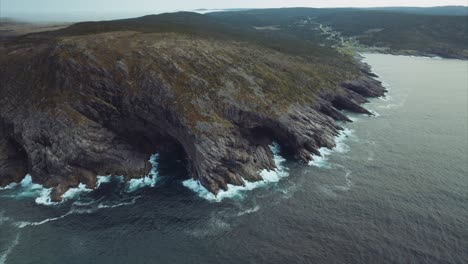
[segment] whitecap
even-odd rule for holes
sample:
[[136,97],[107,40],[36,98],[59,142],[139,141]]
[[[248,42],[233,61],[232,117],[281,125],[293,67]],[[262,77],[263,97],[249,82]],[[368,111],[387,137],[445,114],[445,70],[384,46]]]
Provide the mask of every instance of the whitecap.
[[8,184],[8,185],[4,187],[0,187],[0,190],[7,190],[15,188],[17,185],[18,187],[18,183],[12,183]]
[[11,244],[2,252],[1,251],[0,260],[0,264],[5,264],[7,260],[9,255],[15,247],[19,244],[20,234],[21,233],[17,233],[15,238]]
[[142,196],[136,196],[131,199],[130,202],[125,202],[115,203],[117,204],[103,202],[98,204],[97,207],[98,209],[109,208],[114,208],[118,207],[131,205],[135,204],[136,200],[140,198]]
[[244,211],[238,213],[237,216],[241,216],[254,213],[258,211],[259,211],[260,207],[261,206],[256,205],[255,207],[248,209]]
[[35,198],[36,203],[39,204],[49,205],[56,204],[51,201],[50,192],[51,194],[52,189],[43,187],[43,185],[39,184],[33,183],[31,175],[27,174],[22,181],[18,184],[11,185],[10,189],[18,189],[17,193],[7,196],[10,197],[19,199],[26,198]]
[[269,147],[273,153],[274,157],[274,162],[277,167],[273,170],[267,170],[265,169],[258,172],[262,176],[263,180],[255,182],[251,182],[243,180],[245,186],[238,186],[230,184],[227,184],[228,188],[226,191],[222,190],[216,195],[210,192],[200,184],[198,180],[193,179],[185,180],[182,184],[194,192],[200,197],[210,201],[219,202],[226,198],[242,198],[244,192],[258,188],[267,185],[267,184],[277,182],[283,178],[289,175],[288,169],[283,165],[285,159],[279,155],[280,149],[278,143],[274,143]]
[[84,193],[88,193],[92,191],[92,189],[88,189],[85,184],[81,183],[75,188],[71,188],[65,192],[62,196],[63,201],[77,198],[78,197]]
[[96,188],[99,188],[102,184],[111,182],[113,176],[111,175],[107,175],[109,176],[97,176]]
[[331,153],[335,152],[340,153],[345,153],[349,151],[349,146],[344,143],[345,140],[351,136],[354,131],[350,129],[346,128],[340,132],[335,138],[335,148],[331,149],[324,147],[323,147],[317,150],[321,154],[319,155],[312,155],[312,159],[309,163],[309,165],[314,166],[321,168],[329,168],[331,167],[328,161],[328,157]]
[[321,168],[331,168],[330,164],[328,162],[328,158],[326,157],[332,153],[332,150],[323,147],[318,150],[320,154],[321,155],[313,155],[312,159],[309,163],[309,165],[314,166]]
[[36,222],[22,221],[17,222],[15,225],[19,228],[23,228],[27,226],[36,226],[61,219],[71,214],[72,213],[71,211],[67,213],[58,217],[50,218],[48,218],[44,220]]
[[[31,175],[28,174],[20,183],[10,189],[17,189],[17,192],[8,196],[9,197],[18,199],[27,198],[34,198],[36,204],[49,206],[59,204],[59,202],[53,202],[51,196],[52,188],[45,188],[42,184],[33,183]],[[73,199],[77,197],[83,193],[87,193],[93,190],[87,189],[85,184],[80,183],[78,187],[74,188],[71,188],[64,193],[62,197],[63,201]]]
[[100,188],[103,184],[105,184],[109,183],[114,179],[120,182],[123,182],[124,180],[124,176],[120,176],[109,175],[105,176],[97,176],[97,178],[96,189]]
[[39,195],[35,200],[36,204],[49,206],[54,205],[60,204],[66,201],[75,199],[85,193],[88,193],[92,191],[92,189],[88,189],[85,184],[81,183],[77,186],[78,187],[68,189],[62,196],[62,201],[58,202],[53,202],[52,199],[51,195],[52,191],[52,188],[45,188],[40,185],[42,189],[39,194]]
[[44,220],[35,222],[23,221],[16,222],[15,225],[19,228],[23,228],[29,226],[37,226],[62,219],[70,215],[75,214],[89,214],[93,213],[97,210],[96,209],[90,208],[73,208],[68,212],[60,216],[51,218],[48,218]]
[[59,203],[57,202],[53,202],[51,196],[52,189],[46,189],[44,188],[40,193],[39,198],[38,196],[35,200],[36,204],[43,205],[48,205],[46,206],[55,205]]
[[127,184],[127,192],[132,193],[130,192],[134,192],[139,189],[145,187],[154,187],[156,184],[158,180],[158,162],[159,154],[155,154],[151,156],[150,160],[149,160],[152,165],[152,169],[148,175],[142,178],[136,179],[131,179]]

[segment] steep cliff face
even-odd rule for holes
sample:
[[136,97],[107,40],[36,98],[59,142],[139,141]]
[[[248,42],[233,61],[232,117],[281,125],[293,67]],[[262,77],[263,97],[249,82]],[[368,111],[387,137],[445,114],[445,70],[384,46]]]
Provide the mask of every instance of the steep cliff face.
[[31,174],[34,181],[54,188],[53,197],[57,201],[65,191],[82,183],[95,188],[97,175],[124,175],[126,180],[146,176],[150,169],[149,156],[157,151],[169,153],[183,150],[190,176],[199,180],[204,187],[214,193],[227,188],[227,184],[243,185],[245,181],[260,181],[259,169],[274,169],[273,155],[268,145],[274,140],[299,160],[308,161],[320,146],[333,147],[335,137],[341,129],[335,121],[349,121],[340,109],[369,114],[360,104],[366,101],[365,97],[375,97],[383,95],[385,91],[377,81],[373,80],[368,67],[342,55],[331,57],[300,56],[271,49],[256,43],[173,32],[114,31],[91,34],[48,36],[32,36],[0,45],[0,186],[20,181],[26,173]]

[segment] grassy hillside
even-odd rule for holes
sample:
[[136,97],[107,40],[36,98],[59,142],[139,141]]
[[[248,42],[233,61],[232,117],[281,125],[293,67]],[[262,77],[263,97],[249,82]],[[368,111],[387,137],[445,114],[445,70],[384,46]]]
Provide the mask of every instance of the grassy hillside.
[[44,36],[48,39],[51,37],[77,36],[119,31],[135,31],[145,33],[175,33],[198,37],[211,38],[219,40],[243,41],[278,51],[284,53],[308,58],[313,62],[340,65],[345,61],[350,61],[350,58],[343,55],[328,47],[322,47],[313,42],[308,41],[288,32],[273,32],[264,31],[260,32],[248,26],[238,24],[211,16],[188,12],[179,12],[157,15],[150,15],[137,18],[109,21],[86,22],[78,23],[64,29],[43,34],[31,35],[24,37],[27,43],[31,37],[40,38]]

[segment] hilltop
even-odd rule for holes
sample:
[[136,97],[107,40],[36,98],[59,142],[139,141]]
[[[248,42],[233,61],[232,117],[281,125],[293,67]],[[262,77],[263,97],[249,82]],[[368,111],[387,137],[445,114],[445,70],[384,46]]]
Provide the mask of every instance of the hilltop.
[[243,185],[247,181],[260,181],[261,177],[258,172],[263,169],[274,169],[273,154],[268,146],[275,140],[293,159],[309,161],[320,147],[334,147],[334,137],[342,130],[336,121],[350,121],[340,110],[371,114],[359,104],[366,101],[365,97],[382,96],[385,91],[378,82],[372,79],[369,67],[355,58],[328,47],[321,47],[286,34],[276,37],[237,27],[210,16],[182,12],[115,21],[79,23],[57,31],[26,35],[0,42],[0,186],[19,181],[29,172],[33,180],[53,189],[53,199],[58,201],[65,191],[82,183],[91,188],[96,187],[97,175],[123,175],[126,180],[146,176],[150,169],[149,156],[154,153],[185,157],[187,173],[214,194],[231,185]]

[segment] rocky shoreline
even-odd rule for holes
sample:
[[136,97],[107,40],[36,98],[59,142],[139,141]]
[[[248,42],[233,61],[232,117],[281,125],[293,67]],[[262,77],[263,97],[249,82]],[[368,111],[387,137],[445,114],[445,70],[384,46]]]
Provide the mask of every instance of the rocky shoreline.
[[144,34],[133,32],[117,32],[95,35],[63,38],[29,43],[23,42],[0,46],[0,78],[2,85],[0,92],[0,187],[19,182],[29,173],[34,182],[52,189],[52,201],[59,201],[65,192],[82,184],[91,189],[96,187],[98,175],[123,175],[125,181],[146,176],[152,168],[148,158],[155,153],[185,159],[188,175],[214,194],[227,189],[229,184],[238,185],[262,180],[259,171],[275,169],[275,165],[269,145],[274,141],[295,160],[307,162],[323,147],[333,148],[335,139],[342,129],[336,121],[350,121],[341,110],[372,115],[360,105],[367,102],[366,98],[383,96],[386,91],[367,65],[356,58],[353,62],[341,57],[344,66],[327,66],[327,61],[312,65],[310,59],[293,56],[247,43],[199,38],[170,34]]

